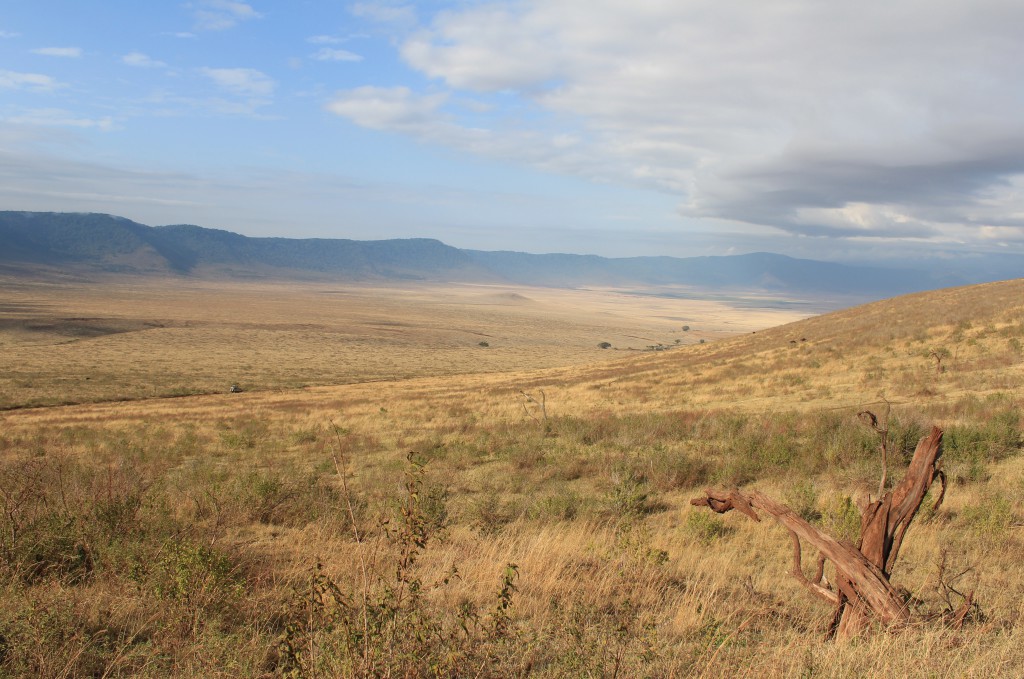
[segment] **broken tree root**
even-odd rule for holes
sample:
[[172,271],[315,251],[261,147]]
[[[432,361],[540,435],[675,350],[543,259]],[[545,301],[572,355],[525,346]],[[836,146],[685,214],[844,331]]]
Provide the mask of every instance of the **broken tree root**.
[[[931,433],[920,440],[905,476],[893,489],[874,501],[869,498],[862,508],[861,537],[857,544],[838,540],[803,519],[787,506],[756,490],[706,490],[704,495],[691,500],[692,505],[705,506],[720,514],[735,509],[755,521],[760,521],[760,513],[766,514],[789,530],[793,544],[793,560],[792,575],[815,596],[835,606],[836,612],[827,636],[844,638],[856,635],[873,619],[887,627],[902,625],[910,621],[910,612],[903,598],[890,583],[889,579],[905,534],[932,484],[937,478],[942,486],[934,507],[941,503],[945,493],[945,478],[940,469],[942,431],[934,426]],[[820,554],[814,578],[808,579],[802,569],[802,543],[815,547]],[[835,589],[823,578],[825,561],[831,562],[836,572]],[[953,622],[962,626],[966,612],[956,611]]]

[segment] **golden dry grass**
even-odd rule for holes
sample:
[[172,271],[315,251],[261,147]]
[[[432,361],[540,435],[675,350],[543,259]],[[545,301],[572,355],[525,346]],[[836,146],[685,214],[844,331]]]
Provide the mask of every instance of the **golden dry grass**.
[[[11,470],[44,459],[92,480],[68,484],[71,506],[89,507],[107,494],[145,499],[132,518],[187,544],[208,544],[244,574],[242,598],[211,586],[182,599],[166,595],[167,537],[107,542],[81,528],[106,571],[82,582],[46,581],[6,586],[5,603],[43,637],[55,661],[24,664],[54,675],[88,671],[76,648],[112,674],[253,674],[283,671],[275,645],[281,612],[294,602],[318,561],[329,579],[354,596],[375,585],[362,574],[368,562],[392,573],[394,550],[377,523],[401,497],[406,452],[415,449],[426,462],[422,495],[445,509],[445,527],[424,548],[413,573],[426,587],[424,608],[451,622],[467,601],[488,621],[504,565],[515,562],[519,575],[513,606],[514,637],[480,643],[490,654],[461,673],[554,676],[1018,676],[1022,651],[1024,458],[1019,457],[1024,375],[1024,280],[918,295],[656,353],[596,350],[601,339],[619,346],[629,333],[666,343],[683,317],[696,331],[718,332],[741,316],[712,318],[713,307],[691,312],[667,302],[596,293],[445,288],[445,303],[410,290],[365,307],[382,292],[365,289],[311,323],[337,331],[347,321],[368,338],[395,354],[406,350],[411,379],[0,412],[0,455]],[[943,509],[914,523],[893,577],[929,612],[943,607],[939,567],[945,558],[945,578],[970,567],[954,584],[975,591],[981,614],[959,633],[932,622],[843,645],[820,639],[831,611],[815,602],[789,577],[789,543],[781,529],[735,516],[705,517],[687,503],[703,483],[755,482],[767,492],[820,513],[824,527],[839,526],[847,496],[877,486],[875,440],[853,417],[864,406],[878,410],[881,395],[893,403],[893,431],[902,442],[933,421],[947,429],[947,470],[953,483]],[[204,304],[191,308],[176,290],[163,307],[149,289],[146,314],[128,289],[119,292],[127,319],[208,320],[214,327],[242,321],[235,304],[265,309],[258,328],[230,330],[236,343],[265,331],[312,351],[317,342],[281,328],[292,313],[308,313],[309,288],[222,288],[197,291]],[[123,630],[114,653],[91,637],[59,636],[38,613],[57,598],[65,602],[67,625]],[[282,346],[277,367],[258,364],[258,386],[283,387],[302,363],[303,351]],[[521,347],[489,364],[434,358],[478,354],[474,332],[487,330],[492,351],[508,338]],[[335,461],[345,468],[363,541],[354,542]],[[165,356],[168,364],[205,361],[184,340]],[[138,370],[160,386],[159,362],[139,359]],[[129,568],[131,549],[150,555],[157,566]],[[96,290],[95,306],[81,316],[115,317]],[[347,367],[324,375],[324,382],[357,379]],[[138,349],[116,344],[126,354],[142,358],[161,342]],[[407,322],[413,330],[378,330],[383,320]],[[0,632],[18,630],[13,613],[0,620]],[[521,392],[545,399],[548,419]],[[435,588],[454,564],[461,576]],[[251,343],[274,356],[269,338]],[[148,330],[122,336],[149,343]],[[325,665],[358,675],[356,665]]]
[[[206,395],[137,405],[123,404],[27,413],[23,417],[38,421],[130,420],[157,416],[166,420],[199,421],[246,413],[301,412],[318,422],[343,408],[348,421],[373,420],[384,407],[398,420],[429,429],[451,426],[470,414],[479,422],[515,420],[534,410],[519,393],[545,391],[549,416],[726,408],[757,412],[854,408],[886,398],[895,403],[937,409],[965,398],[982,398],[991,393],[1017,392],[1024,384],[1024,358],[1019,341],[1024,332],[1024,281],[1019,280],[908,296],[710,342],[639,355],[597,350],[594,337],[614,337],[611,322],[581,339],[571,334],[602,303],[601,315],[614,314],[622,333],[627,312],[636,325],[665,317],[667,308],[622,310],[635,299],[600,296],[591,307],[580,306],[570,315],[572,292],[552,291],[545,314],[533,309],[532,336],[514,317],[505,324],[509,344],[523,344],[494,359],[499,341],[484,351],[471,339],[453,348],[462,358],[448,362],[445,349],[428,344],[428,334],[421,326],[406,334],[412,373],[441,372],[469,374],[387,381],[389,367],[403,359],[389,347],[372,382],[238,395]],[[120,352],[149,385],[160,389],[163,361],[194,366],[203,356],[189,345],[166,345],[163,358],[143,332],[124,339],[138,341],[141,348]],[[282,343],[276,365],[253,364],[256,371],[304,371],[303,351],[315,352],[317,344]],[[739,325],[743,311],[706,308],[708,332],[720,332],[724,323]],[[49,380],[81,359],[62,357],[57,346]],[[340,382],[356,379],[344,368],[334,374],[322,358],[312,365]],[[248,354],[237,334],[221,351]],[[553,369],[530,370],[530,361],[573,364]],[[432,324],[438,313],[432,308],[408,324]],[[225,380],[202,377],[209,389],[223,392]],[[750,324],[770,322],[773,311],[751,317]],[[931,351],[948,352],[938,371]],[[396,318],[397,309],[388,308],[375,319]],[[374,349],[352,350],[359,362]],[[225,302],[237,316],[238,299]],[[230,374],[231,368],[218,367],[207,372]],[[370,289],[360,308],[376,299]],[[494,360],[498,368],[484,370],[487,360]],[[491,312],[460,308],[467,315]],[[672,336],[666,323],[663,338]],[[420,308],[414,301],[405,310]],[[13,352],[5,359],[14,365]],[[272,352],[272,342],[261,349]]]
[[[180,280],[115,279],[106,283],[73,285],[40,283],[0,284],[0,407],[67,403],[220,392],[237,382],[247,390],[286,389],[302,386],[395,380],[421,376],[500,372],[588,363],[608,358],[609,353],[660,344],[690,343],[800,318],[798,312],[770,309],[736,309],[719,302],[643,297],[615,291],[581,291],[465,285],[371,286],[283,283],[188,282]],[[611,342],[613,351],[601,351],[599,342]],[[680,329],[685,323],[694,327],[689,333]]]

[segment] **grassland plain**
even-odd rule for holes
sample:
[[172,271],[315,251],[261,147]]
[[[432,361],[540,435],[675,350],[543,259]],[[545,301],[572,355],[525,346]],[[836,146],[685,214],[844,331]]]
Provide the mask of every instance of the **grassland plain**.
[[691,343],[805,317],[806,312],[778,309],[739,309],[721,302],[643,297],[615,291],[586,291],[458,285],[421,285],[387,288],[319,283],[273,283],[187,282],[181,279],[124,278],[95,283],[0,281],[0,408],[221,392],[234,382],[249,390],[288,389],[303,386],[403,379],[420,376],[496,372],[589,363],[608,357],[597,345],[607,341],[615,351],[643,350],[650,345]]
[[[1018,676],[1024,661],[1022,404],[1024,400],[1024,280],[912,296],[664,352],[612,354],[595,349],[585,360],[490,371],[376,382],[18,410],[0,413],[1,535],[0,670],[10,675],[73,676],[383,676]],[[839,645],[821,640],[831,610],[811,599],[791,577],[788,538],[775,526],[701,513],[686,502],[705,485],[751,484],[779,497],[834,534],[853,536],[857,525],[851,497],[878,486],[876,435],[856,421],[858,410],[886,408],[891,403],[890,429],[898,467],[931,422],[946,428],[945,466],[951,485],[944,505],[913,524],[893,576],[925,623]],[[938,619],[972,589],[979,605],[962,631],[945,628]],[[680,323],[678,310],[637,311],[633,312]],[[590,350],[604,335],[587,337],[567,353]],[[159,370],[144,376],[160,386]]]

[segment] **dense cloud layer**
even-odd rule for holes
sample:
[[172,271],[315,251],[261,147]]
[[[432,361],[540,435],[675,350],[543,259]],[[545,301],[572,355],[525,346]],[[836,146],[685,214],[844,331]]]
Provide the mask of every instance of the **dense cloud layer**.
[[[682,215],[769,226],[795,234],[842,237],[915,238],[941,241],[1020,240],[1024,216],[1020,177],[1024,172],[1024,88],[1022,83],[1024,4],[994,0],[937,3],[914,0],[826,3],[809,0],[785,2],[532,0],[478,3],[438,14],[425,25],[404,33],[399,46],[406,63],[438,83],[430,92],[368,88],[341,92],[329,109],[363,126],[399,132],[433,142],[606,181],[639,183],[678,195]],[[495,106],[489,114],[457,105],[461,95]],[[509,101],[526,108],[510,115]]]

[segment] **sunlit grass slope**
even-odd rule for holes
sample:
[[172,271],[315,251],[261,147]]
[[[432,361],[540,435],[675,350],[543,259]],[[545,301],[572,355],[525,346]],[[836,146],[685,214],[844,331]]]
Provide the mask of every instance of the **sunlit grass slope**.
[[[904,297],[769,329],[672,349],[553,368],[421,377],[408,380],[9,411],[0,415],[3,504],[0,627],[3,671],[13,675],[164,675],[803,676],[1017,676],[1024,663],[1024,535],[1024,457],[1020,456],[1024,373],[1024,280]],[[707,485],[756,484],[834,534],[854,538],[857,524],[851,497],[878,487],[877,436],[856,421],[859,409],[888,410],[896,479],[918,437],[934,422],[946,430],[945,465],[951,484],[945,503],[912,525],[893,576],[919,617],[933,621],[839,646],[821,640],[830,613],[792,580],[789,538],[775,526],[691,509],[687,500]],[[943,627],[940,616],[972,589],[979,606],[961,632]]]

